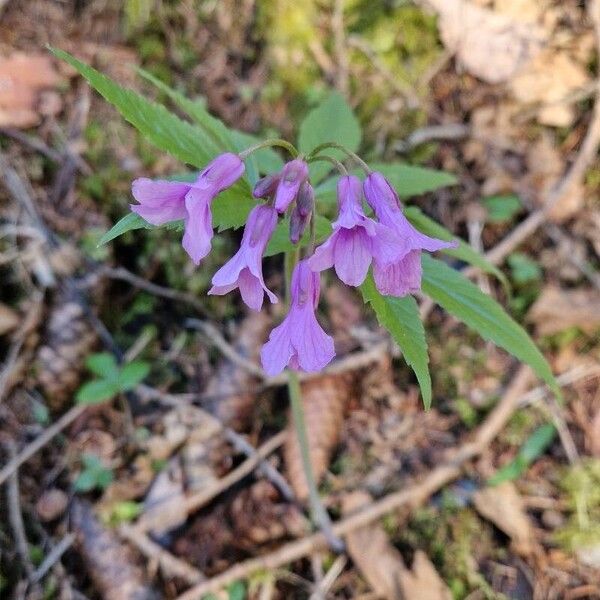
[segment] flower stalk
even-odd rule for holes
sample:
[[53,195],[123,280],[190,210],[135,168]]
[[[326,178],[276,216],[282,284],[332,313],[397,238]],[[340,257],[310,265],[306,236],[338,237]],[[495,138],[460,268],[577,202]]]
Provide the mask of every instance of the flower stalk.
[[[331,520],[321,500],[318,489],[310,457],[309,445],[303,406],[301,389],[298,375],[296,371],[288,369],[288,391],[293,422],[300,449],[302,463],[309,493],[309,502],[312,521],[317,525],[326,538],[333,551],[340,552],[344,550],[344,543],[333,532]],[[296,249],[285,253],[286,291],[289,304],[291,296],[291,275],[298,260],[299,251]]]

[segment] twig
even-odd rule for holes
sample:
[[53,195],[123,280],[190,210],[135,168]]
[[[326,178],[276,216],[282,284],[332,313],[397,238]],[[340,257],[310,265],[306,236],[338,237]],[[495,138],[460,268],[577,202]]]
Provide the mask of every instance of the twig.
[[[432,471],[420,482],[387,496],[354,514],[334,523],[333,530],[336,535],[342,536],[358,528],[366,525],[403,506],[415,507],[421,504],[431,495],[459,475],[463,464],[483,452],[494,438],[503,428],[518,406],[519,400],[529,382],[531,374],[527,367],[521,367],[500,401],[477,431],[471,441],[464,444],[452,453],[446,462]],[[217,576],[186,591],[176,600],[194,600],[210,592],[216,592],[236,580],[244,579],[257,570],[276,569],[283,565],[299,559],[326,545],[326,541],[323,533],[317,533],[299,540],[289,543],[273,553],[241,562]]]
[[0,485],[4,483],[19,467],[53,439],[57,435],[82,414],[88,406],[79,404],[74,406],[58,420],[53,424],[47,428],[34,440],[30,443],[18,454],[11,458],[4,468],[0,472]]
[[[209,420],[212,425],[220,429],[225,437],[236,449],[244,454],[248,457],[257,457],[257,451],[244,437],[229,427],[225,426],[219,419],[199,406],[193,405],[195,410],[199,412],[203,418]],[[176,395],[165,393],[145,385],[139,385],[136,390],[141,398],[147,400],[157,400],[168,406],[180,406],[182,401],[186,402],[194,399],[194,394]],[[284,498],[290,502],[295,500],[295,494],[285,479],[268,461],[262,459],[258,466],[258,471],[276,486],[279,490]]]
[[[26,572],[30,578],[34,570],[29,555],[29,548],[27,540],[21,511],[19,486],[18,477],[18,470],[14,469],[10,474],[6,491],[7,495],[8,517],[14,540],[15,547],[24,567]],[[7,444],[9,454],[13,460],[17,452],[11,439]]]
[[393,149],[398,152],[405,153],[418,146],[433,141],[457,140],[465,138],[470,135],[471,129],[469,126],[461,123],[448,123],[450,124],[436,125],[423,127],[412,132],[405,140],[401,140],[394,144]]
[[[190,514],[198,510],[239,481],[251,473],[260,463],[265,458],[280,446],[282,445],[286,437],[286,432],[280,432],[256,450],[255,455],[248,458],[239,466],[217,481],[210,487],[190,496],[183,500],[186,512]],[[140,531],[146,531],[153,526],[151,521],[142,516],[135,527]]]
[[152,560],[156,560],[164,574],[168,577],[176,577],[181,579],[187,583],[193,585],[206,579],[203,573],[188,563],[176,557],[151,540],[143,531],[136,527],[128,525],[121,525],[118,530],[121,537],[135,546],[143,555]]
[[265,379],[266,375],[260,367],[240,354],[228,343],[215,326],[208,322],[195,319],[187,319],[184,326],[201,331],[221,353],[233,363],[260,379]]
[[[499,243],[486,254],[486,258],[494,264],[498,264],[518,246],[532,235],[546,220],[550,211],[562,200],[565,194],[575,184],[581,180],[590,164],[595,159],[600,141],[600,78],[596,83],[596,98],[589,128],[576,158],[561,180],[554,187],[550,192],[543,206],[533,212]],[[600,57],[600,0],[591,0],[588,4],[588,13],[593,23],[596,38],[597,52]]]
[[42,580],[49,570],[60,560],[62,556],[72,545],[76,537],[74,533],[70,533],[63,538],[59,543],[52,548],[50,552],[36,570],[30,575],[30,582],[34,584]]
[[153,295],[185,303],[193,307],[201,314],[205,314],[206,312],[201,301],[193,295],[149,282],[142,278],[121,267],[117,268],[101,267],[100,273],[112,279],[121,280],[126,282]]
[[336,559],[324,577],[319,582],[314,591],[308,600],[318,600],[326,598],[328,592],[336,580],[342,572],[348,561],[347,557],[344,555],[340,555]]
[[7,136],[32,149],[40,153],[53,162],[60,162],[62,158],[60,153],[48,146],[39,138],[25,134],[19,130],[8,127],[4,128],[0,128],[0,134]]

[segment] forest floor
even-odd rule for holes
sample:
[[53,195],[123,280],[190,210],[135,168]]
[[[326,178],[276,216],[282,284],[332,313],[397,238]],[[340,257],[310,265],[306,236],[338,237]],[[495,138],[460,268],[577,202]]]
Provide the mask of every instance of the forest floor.
[[[0,410],[0,597],[19,599],[143,599],[255,598],[566,599],[600,598],[600,165],[597,160],[600,116],[597,75],[600,46],[600,2],[568,0],[467,0],[374,3],[361,0],[289,1],[0,0]],[[324,287],[324,316],[340,357],[333,371],[302,381],[313,458],[325,503],[347,548],[334,554],[310,525],[297,445],[289,423],[285,387],[261,380],[253,364],[276,315],[247,313],[240,302],[205,297],[213,271],[236,246],[237,233],[217,237],[214,254],[198,270],[186,259],[173,232],[137,231],[97,248],[99,237],[127,211],[132,178],[170,176],[183,166],[151,147],[68,67],[50,57],[46,44],[69,51],[120,82],[166,102],[134,72],[138,65],[192,97],[203,97],[209,109],[226,123],[251,133],[293,135],[301,118],[332,87],[345,94],[365,128],[364,157],[413,163],[453,173],[459,184],[409,200],[496,263],[509,280],[511,292],[487,275],[473,272],[474,282],[498,299],[537,341],[563,388],[564,401],[557,400],[527,369],[422,298],[434,388],[432,410],[424,411],[415,378],[357,294],[329,279]],[[93,377],[85,363],[104,350],[120,361],[149,365],[146,382],[100,406],[76,404],[75,392]],[[280,264],[266,263],[267,280],[280,285]]]

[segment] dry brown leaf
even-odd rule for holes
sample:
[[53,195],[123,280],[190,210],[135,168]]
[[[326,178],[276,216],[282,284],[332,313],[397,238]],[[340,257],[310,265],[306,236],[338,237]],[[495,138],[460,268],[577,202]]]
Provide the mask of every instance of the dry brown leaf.
[[582,288],[574,290],[562,290],[558,287],[547,286],[528,312],[528,319],[536,324],[538,333],[542,335],[550,335],[571,327],[578,327],[589,334],[600,328],[600,292],[591,288]]
[[484,488],[476,492],[473,497],[474,505],[478,512],[510,537],[515,552],[524,555],[530,554],[534,546],[534,541],[532,525],[527,515],[521,498],[513,483],[508,481],[497,486]]
[[[302,396],[309,447],[314,476],[319,481],[327,469],[332,452],[339,441],[345,408],[355,386],[355,377],[352,373],[345,375],[327,375],[308,380],[302,384]],[[291,416],[288,421],[288,434],[284,448],[284,455],[289,481],[297,496],[303,499],[309,496],[301,456],[300,449]]]
[[563,51],[558,51],[553,48],[547,48],[535,56],[510,82],[511,91],[517,100],[522,103],[533,104],[544,104],[537,114],[537,120],[542,124],[559,127],[567,127],[573,122],[575,115],[575,110],[573,105],[567,102],[562,102],[569,94],[582,87],[588,82],[589,77],[584,66],[576,61]]
[[3,303],[0,303],[0,335],[3,335],[13,330],[18,326],[20,322],[20,318],[17,312]]
[[[421,551],[416,551],[412,569],[407,569],[398,550],[392,546],[383,527],[377,524],[372,524],[353,531],[346,536],[346,540],[348,552],[353,561],[377,595],[390,600],[416,599],[423,600],[451,600],[452,594],[425,554]],[[344,513],[351,513],[372,502],[370,495],[365,492],[358,491],[344,496],[342,504]]]
[[546,35],[543,29],[533,23],[514,19],[510,17],[476,5],[466,0],[421,0],[439,15],[440,35],[446,47],[456,54],[458,60],[468,72],[489,83],[498,83],[506,81],[512,77],[530,61],[540,50]]
[[0,58],[0,126],[7,126],[25,128],[38,124],[40,120],[39,103],[41,91],[46,88],[54,87],[61,81],[50,57],[44,54],[34,54],[14,53],[7,57]]

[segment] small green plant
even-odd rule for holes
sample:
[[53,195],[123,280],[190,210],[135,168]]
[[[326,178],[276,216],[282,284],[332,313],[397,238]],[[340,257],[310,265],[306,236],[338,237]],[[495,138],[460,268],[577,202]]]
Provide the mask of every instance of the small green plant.
[[556,436],[556,428],[551,424],[545,424],[535,430],[525,442],[514,459],[509,463],[495,473],[486,483],[492,487],[506,481],[518,479],[525,472],[532,462],[538,458],[550,445]]
[[103,490],[107,488],[113,480],[113,474],[112,469],[105,467],[100,459],[95,454],[82,454],[81,460],[83,468],[74,483],[74,488],[76,492],[84,493],[96,489]]
[[84,384],[78,391],[76,397],[78,404],[96,404],[113,398],[122,392],[129,391],[138,385],[147,375],[150,369],[148,363],[141,361],[134,361],[119,367],[113,355],[107,353],[99,353],[89,356],[86,362],[86,366],[97,378]]

